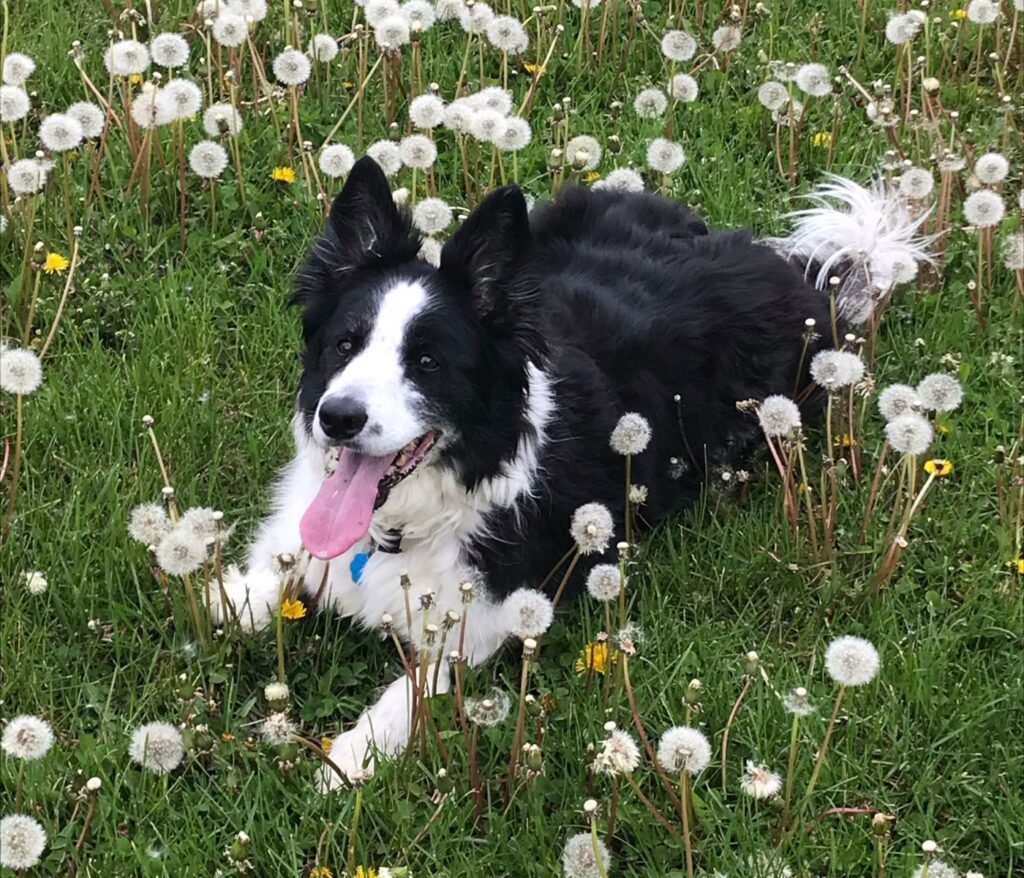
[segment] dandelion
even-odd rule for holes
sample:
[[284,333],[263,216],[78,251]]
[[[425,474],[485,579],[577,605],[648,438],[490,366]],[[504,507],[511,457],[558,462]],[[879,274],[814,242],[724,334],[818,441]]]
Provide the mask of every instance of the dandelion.
[[691,776],[698,774],[707,767],[711,759],[711,746],[706,736],[697,729],[687,726],[676,726],[667,730],[660,739],[657,751],[658,762],[667,771],[673,774],[685,773]]
[[502,608],[508,630],[517,637],[523,639],[540,637],[550,626],[554,617],[554,604],[545,595],[536,589],[520,588],[504,600]]
[[960,878],[959,874],[955,868],[941,860],[936,859],[932,859],[925,865],[918,866],[911,875],[911,878]]
[[619,657],[619,653],[611,651],[607,638],[588,642],[581,650],[576,659],[574,666],[577,675],[582,675],[590,673],[605,674],[610,663],[616,661]]
[[157,503],[146,503],[135,506],[130,515],[128,525],[128,532],[131,538],[147,546],[159,544],[162,540],[171,530],[171,522],[163,506]]
[[695,101],[699,95],[699,87],[695,78],[687,74],[681,73],[672,77],[669,87],[669,95],[675,100],[686,103]]
[[149,51],[145,45],[135,40],[127,39],[115,43],[108,48],[104,56],[104,63],[108,72],[113,76],[130,76],[144,73],[150,64],[150,56]]
[[949,475],[953,470],[953,462],[947,459],[930,459],[925,462],[923,469],[929,474],[938,477],[944,477]]
[[612,564],[598,564],[593,567],[587,576],[586,587],[589,594],[595,599],[601,602],[608,602],[617,598],[622,588],[622,579],[619,567]]
[[887,440],[894,450],[900,453],[918,456],[926,452],[933,439],[933,430],[927,420],[917,413],[907,413],[896,417],[886,423],[885,432]]
[[812,140],[812,145],[816,147],[821,147],[826,148],[831,147],[833,140],[832,133],[829,131],[820,131],[814,133]]
[[1005,214],[1005,206],[999,195],[991,190],[981,189],[973,193],[966,198],[963,205],[964,217],[968,223],[978,228],[984,229],[998,225],[1002,220]]
[[218,15],[213,23],[211,32],[214,40],[221,46],[227,48],[237,48],[245,42],[248,35],[248,26],[246,20],[241,16],[225,10]]
[[316,60],[322,63],[329,63],[335,59],[339,52],[338,42],[331,34],[320,33],[313,36],[310,43],[309,54]]
[[379,46],[386,50],[396,50],[410,42],[410,29],[408,20],[399,11],[382,19],[374,28],[374,36]]
[[987,185],[994,185],[1003,181],[1009,173],[1009,162],[1002,154],[991,152],[983,155],[976,160],[973,171],[980,182]]
[[215,179],[220,176],[227,164],[228,158],[226,151],[220,144],[210,140],[199,141],[189,152],[189,165],[196,174],[205,179]]
[[452,223],[453,215],[451,208],[442,199],[431,197],[423,199],[416,204],[412,212],[413,223],[417,229],[427,235],[434,235],[442,232]]
[[294,168],[287,166],[275,166],[271,172],[271,179],[276,182],[281,182],[287,184],[295,183],[296,175]]
[[43,270],[47,275],[60,274],[67,270],[70,264],[68,258],[61,254],[53,252],[48,252],[43,263]]
[[878,404],[879,411],[883,418],[887,421],[908,413],[918,412],[922,407],[922,401],[915,388],[905,384],[894,384],[884,389],[879,395]]
[[503,128],[494,141],[499,150],[510,152],[516,152],[526,147],[530,142],[532,135],[531,129],[527,120],[520,117],[507,117]]
[[347,146],[343,144],[333,144],[326,147],[321,151],[318,161],[318,165],[322,173],[327,177],[338,178],[345,176],[349,173],[355,162],[354,152]]
[[195,507],[190,509],[180,518],[177,527],[183,531],[189,532],[198,539],[204,541],[211,538],[218,539],[224,536],[221,524],[222,516],[219,512],[209,507]]
[[288,700],[290,693],[289,686],[285,683],[276,681],[267,685],[264,690],[264,697],[269,702],[283,702]]
[[387,176],[392,176],[402,169],[402,159],[398,145],[388,140],[380,140],[370,145],[366,150],[366,155],[373,159]]
[[518,54],[528,49],[529,41],[525,28],[514,16],[500,15],[493,18],[486,26],[486,34],[487,38],[495,48],[507,54]]
[[20,814],[11,814],[0,819],[0,865],[18,872],[32,868],[38,863],[46,846],[47,836],[43,826],[34,818]]
[[737,49],[741,43],[742,33],[739,27],[731,25],[725,25],[718,28],[713,32],[712,39],[712,43],[716,52],[728,53]]
[[133,99],[130,108],[130,113],[135,123],[142,129],[147,129],[168,124],[174,119],[175,109],[169,97],[160,89],[151,88],[144,90]]
[[888,19],[885,29],[885,35],[888,42],[895,45],[903,45],[913,39],[920,30],[920,25],[914,18],[905,14],[894,14]]
[[853,636],[842,636],[831,642],[825,653],[825,668],[830,677],[842,686],[859,686],[870,682],[876,675],[880,666],[879,654],[873,645],[865,639]]
[[601,744],[601,748],[593,761],[593,768],[596,773],[614,777],[632,774],[638,766],[640,761],[640,753],[637,743],[629,733],[620,729],[614,729]]
[[774,80],[763,83],[759,88],[757,94],[758,101],[767,109],[774,111],[781,109],[789,100],[789,92],[785,85]]
[[620,168],[612,171],[603,179],[593,185],[593,190],[607,190],[629,192],[640,192],[644,190],[644,181],[639,172],[629,168]]
[[401,12],[408,22],[411,28],[421,32],[429,29],[435,23],[437,16],[434,6],[426,0],[406,0],[401,7]]
[[610,436],[610,446],[617,453],[621,455],[634,455],[642,453],[649,444],[652,433],[650,425],[646,418],[637,413],[628,413],[620,417]]
[[1004,239],[1002,246],[1002,253],[1005,267],[1011,271],[1020,271],[1024,270],[1024,232],[1017,232]]
[[284,85],[292,87],[300,85],[309,78],[311,71],[311,64],[309,58],[299,50],[293,49],[286,49],[274,59],[272,67],[275,78]]
[[579,135],[569,140],[565,148],[565,154],[571,166],[579,170],[586,171],[593,170],[599,164],[602,154],[601,146],[594,137],[587,135]]
[[[599,878],[606,875],[611,862],[611,855],[605,843],[599,839],[595,840],[590,832],[581,832],[569,838],[562,852],[562,865],[565,878]],[[597,861],[600,856],[600,865]]]
[[467,32],[471,34],[482,34],[486,33],[487,28],[494,19],[495,14],[490,6],[486,3],[480,2],[476,2],[469,7],[468,16],[464,22],[460,17],[460,23]]
[[661,117],[668,108],[668,99],[664,92],[657,88],[652,87],[641,90],[634,99],[633,106],[635,112],[640,118],[651,119]]
[[605,505],[596,502],[582,505],[575,510],[571,520],[570,533],[580,553],[584,555],[604,553],[614,533],[613,518]]
[[817,63],[809,63],[801,66],[798,70],[794,80],[798,88],[812,97],[822,97],[832,93],[832,88],[830,74],[827,66]]
[[475,113],[470,124],[470,133],[480,141],[485,143],[494,142],[501,136],[506,124],[506,118],[495,110],[483,109]]
[[951,412],[959,407],[963,399],[963,387],[957,379],[944,373],[933,373],[926,376],[918,385],[916,389],[917,393],[920,398],[922,407],[927,410],[941,412]]
[[504,115],[511,113],[512,107],[512,98],[509,90],[496,86],[488,86],[468,98],[469,103],[477,109],[489,109]]
[[169,100],[175,119],[187,119],[197,114],[202,107],[202,92],[198,85],[190,80],[179,78],[167,80],[161,91]]
[[216,103],[209,106],[203,114],[203,129],[209,137],[236,136],[242,129],[243,125],[241,115],[235,107],[228,103]]
[[53,745],[54,737],[51,726],[44,720],[38,717],[29,715],[19,715],[10,721],[0,737],[0,748],[11,757],[27,761],[37,760],[45,756]]
[[400,7],[397,0],[371,0],[364,6],[364,14],[367,22],[371,27],[375,28],[386,19],[392,16],[400,15]]
[[442,249],[442,243],[433,237],[425,237],[421,243],[421,247],[417,254],[419,258],[436,268],[440,266],[440,261]]
[[46,592],[48,588],[48,580],[45,574],[40,571],[27,571],[23,573],[26,590],[33,596],[37,596]]
[[998,19],[999,13],[999,8],[997,3],[992,0],[972,0],[967,6],[967,19],[974,24],[983,25],[989,25],[994,23]]
[[189,49],[187,41],[179,34],[167,32],[157,35],[151,42],[150,48],[152,60],[157,65],[171,69],[182,67],[187,63],[189,55]]
[[36,68],[35,61],[27,55],[17,52],[13,52],[6,55],[3,62],[2,75],[2,80],[4,84],[12,86],[21,86]]
[[746,764],[745,772],[740,784],[742,792],[754,799],[769,799],[778,795],[782,788],[782,780],[779,774],[771,771],[767,767],[748,760]]
[[41,362],[35,353],[26,349],[16,348],[0,348],[0,389],[14,395],[26,396],[36,391],[42,383],[43,377]]
[[40,141],[45,148],[53,152],[64,152],[75,148],[80,145],[84,135],[82,127],[75,118],[67,114],[56,113],[47,116],[40,125],[38,134]]
[[398,145],[400,159],[403,164],[414,169],[429,169],[434,163],[437,157],[437,148],[431,139],[425,135],[413,134],[402,138]]
[[15,122],[25,117],[29,112],[31,104],[28,94],[20,86],[6,85],[0,85],[0,122],[5,123]]
[[661,50],[666,59],[677,62],[689,61],[697,51],[697,42],[689,33],[679,30],[669,30],[663,36],[661,42]]
[[142,767],[156,774],[164,774],[172,771],[180,765],[184,756],[184,743],[180,731],[172,724],[157,721],[146,724],[135,730],[132,736],[128,751],[131,760]]
[[418,96],[411,101],[409,107],[409,117],[414,127],[424,130],[432,129],[441,124],[444,118],[445,103],[441,98],[433,94],[426,94]]
[[280,745],[289,743],[298,729],[285,712],[274,712],[265,719],[261,726],[261,733],[265,741],[273,745]]
[[476,725],[487,727],[493,727],[502,723],[509,716],[511,705],[511,700],[508,694],[499,689],[493,688],[487,698],[466,698],[465,705],[467,718]]
[[227,0],[226,4],[231,11],[241,16],[254,22],[258,22],[264,19],[268,13],[268,8],[266,0]]
[[462,134],[469,134],[472,123],[478,110],[474,104],[467,97],[453,101],[445,109],[443,123],[447,128]]
[[801,425],[801,418],[798,406],[787,397],[779,395],[773,395],[765,398],[758,410],[758,417],[760,425],[767,436],[772,437],[781,437],[788,436]]
[[103,130],[105,122],[105,114],[101,108],[87,101],[78,101],[67,107],[66,114],[77,121],[82,130],[83,137],[89,139],[99,136]]
[[646,160],[649,167],[656,172],[667,175],[673,173],[681,167],[685,160],[685,154],[682,146],[664,138],[654,138],[648,145],[646,153]]
[[809,698],[808,691],[802,687],[795,687],[787,692],[783,699],[783,707],[786,712],[795,717],[802,718],[814,715],[816,711]]
[[855,384],[864,376],[864,364],[860,357],[849,352],[834,350],[824,350],[818,352],[811,360],[810,373],[813,380],[819,385],[831,391],[836,389]]
[[286,599],[281,603],[280,610],[281,617],[288,620],[298,620],[304,618],[307,614],[307,609],[305,605],[301,600],[295,599]]
[[175,576],[187,575],[201,567],[206,557],[205,542],[189,529],[176,527],[159,542],[156,552],[156,559],[161,568],[170,575]]
[[914,167],[905,171],[899,178],[899,191],[905,197],[915,200],[926,198],[932,191],[934,187],[934,179],[931,173],[926,169]]

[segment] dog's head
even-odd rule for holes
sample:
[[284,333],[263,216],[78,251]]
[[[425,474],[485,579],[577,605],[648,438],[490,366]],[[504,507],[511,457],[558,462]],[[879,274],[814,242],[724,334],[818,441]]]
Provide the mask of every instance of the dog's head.
[[303,536],[308,549],[322,558],[339,555],[365,534],[373,511],[383,505],[392,489],[420,467],[448,466],[468,488],[494,472],[515,447],[521,424],[528,363],[540,355],[540,338],[532,312],[534,290],[514,279],[530,240],[526,206],[520,190],[510,186],[496,190],[474,210],[443,249],[439,269],[417,258],[420,242],[407,215],[397,209],[383,172],[370,158],[356,162],[299,277],[295,300],[303,305],[304,354],[298,405],[310,435],[321,447],[340,447],[340,464],[303,520]]

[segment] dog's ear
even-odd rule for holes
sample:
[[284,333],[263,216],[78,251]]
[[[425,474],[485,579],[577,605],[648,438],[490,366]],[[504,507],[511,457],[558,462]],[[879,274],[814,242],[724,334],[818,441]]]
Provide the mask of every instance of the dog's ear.
[[440,264],[441,272],[471,289],[478,312],[483,316],[497,316],[506,310],[505,288],[512,269],[530,241],[530,234],[526,203],[523,194],[517,186],[507,185],[493,191],[469,216],[442,249]]

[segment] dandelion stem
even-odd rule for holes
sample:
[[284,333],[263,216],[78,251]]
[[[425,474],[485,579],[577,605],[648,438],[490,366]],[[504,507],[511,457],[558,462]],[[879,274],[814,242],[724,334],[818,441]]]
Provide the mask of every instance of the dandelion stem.
[[790,832],[795,831],[799,825],[801,817],[809,802],[815,789],[827,754],[832,735],[834,731],[846,689],[846,685],[840,685],[834,704],[833,710],[816,760],[808,786],[796,812],[794,823],[790,828]]
[[792,790],[794,782],[795,767],[797,751],[799,724],[800,715],[794,714],[791,728],[789,754],[783,804],[783,809],[781,823],[783,828],[788,825],[788,818],[791,804]]
[[346,860],[347,874],[353,876],[356,874],[356,848],[357,836],[362,804],[363,786],[361,783],[356,789],[356,793],[351,826],[347,848],[347,856]]
[[739,709],[751,686],[753,679],[752,675],[746,674],[743,685],[728,717],[723,733],[721,747],[721,760],[722,764],[721,773],[722,790],[723,794],[727,792],[727,764],[728,745],[731,728]]
[[9,534],[14,515],[16,498],[18,490],[22,456],[23,430],[23,394],[17,394],[15,398],[16,422],[14,452],[11,473],[11,481],[8,493],[8,500],[2,528],[0,532],[0,543],[5,542]]
[[690,790],[689,775],[685,770],[680,773],[680,792],[684,847],[687,878],[693,878],[694,873],[693,866],[693,851],[689,818],[690,802]]
[[602,854],[598,837],[596,820],[591,819],[591,831],[594,862],[600,876],[600,878],[608,878],[606,866]]
[[73,241],[70,263],[62,292],[54,318],[43,345],[40,350],[39,356],[40,360],[44,358],[54,339],[69,295],[71,290],[79,258],[80,245],[79,236],[75,235]]

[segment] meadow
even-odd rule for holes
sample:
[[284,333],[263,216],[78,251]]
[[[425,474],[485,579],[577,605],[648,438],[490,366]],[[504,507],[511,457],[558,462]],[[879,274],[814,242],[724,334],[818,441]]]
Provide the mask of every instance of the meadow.
[[[1022,525],[1024,510],[1024,276],[1021,209],[1024,14],[1019,0],[893,2],[617,0],[549,4],[316,0],[145,0],[76,0],[39,4],[3,0],[0,214],[0,730],[0,875],[157,876],[661,876],[1016,876],[1024,871],[1024,641]],[[777,431],[747,471],[714,471],[698,508],[642,538],[621,565],[628,583],[622,608],[587,597],[559,613],[535,654],[512,642],[488,668],[463,670],[464,699],[441,695],[422,708],[416,745],[363,781],[322,796],[313,783],[336,735],[409,660],[388,638],[293,604],[266,631],[212,630],[204,603],[266,510],[270,480],[292,452],[289,421],[299,368],[299,312],[286,306],[292,279],[352,161],[369,149],[427,234],[426,259],[490,187],[514,181],[539,202],[566,185],[643,186],[689,203],[714,226],[751,227],[757,237],[785,234],[806,193],[830,172],[900,190],[919,215],[936,259],[907,271],[860,335],[835,342],[863,365],[852,381],[830,386],[830,421]],[[205,556],[181,577],[127,530],[134,508],[151,502],[213,522]],[[879,395],[899,383],[925,447],[903,448]],[[943,394],[919,383],[937,373]]]

